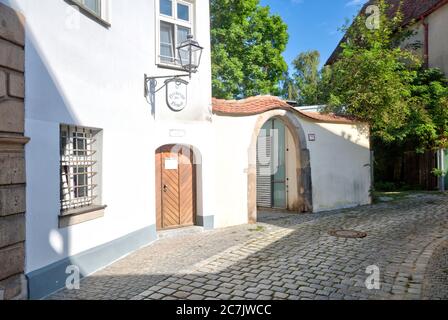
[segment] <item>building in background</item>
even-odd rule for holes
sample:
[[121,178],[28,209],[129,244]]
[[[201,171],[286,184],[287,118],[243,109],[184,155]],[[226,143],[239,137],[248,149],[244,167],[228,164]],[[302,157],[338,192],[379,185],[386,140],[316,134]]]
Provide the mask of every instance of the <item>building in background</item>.
[[[402,27],[412,31],[412,35],[401,43],[401,47],[414,52],[420,56],[426,67],[441,69],[448,77],[448,0],[387,0],[390,5],[388,15],[392,18],[401,4],[401,9],[403,16]],[[393,181],[403,183],[412,188],[422,188],[428,190],[443,189],[448,186],[448,176],[444,179],[435,177],[432,172],[435,167],[444,170],[448,167],[448,157],[444,156],[445,151],[441,150],[437,152],[427,151],[423,154],[410,150],[400,155],[394,150],[384,149],[385,154],[377,154],[381,169],[376,171],[378,180]],[[343,38],[326,63],[331,64],[335,62],[342,50],[341,44],[346,40]],[[359,14],[364,14],[367,7],[376,2],[372,0],[365,3]],[[396,155],[391,159],[392,154]]]
[[[401,9],[403,16],[402,26],[413,31],[413,35],[402,43],[403,47],[411,48],[420,55],[427,66],[431,68],[439,68],[448,76],[448,35],[446,31],[448,28],[448,0],[386,0],[390,4],[389,13],[391,19],[395,14],[397,9],[402,1]],[[344,38],[327,61],[327,64],[331,64],[336,60],[342,49],[340,45],[346,40]],[[365,4],[360,13],[364,13],[367,6],[374,4],[375,0],[371,0]]]

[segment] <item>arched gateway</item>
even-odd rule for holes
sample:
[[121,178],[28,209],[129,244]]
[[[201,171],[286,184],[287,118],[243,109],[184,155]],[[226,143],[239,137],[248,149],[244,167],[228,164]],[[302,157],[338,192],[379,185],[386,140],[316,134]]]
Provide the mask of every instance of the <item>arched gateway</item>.
[[278,109],[265,112],[258,117],[253,133],[249,150],[248,190],[249,222],[256,223],[258,208],[274,208],[297,212],[312,212],[312,191],[310,157],[304,132],[296,114],[290,111]]
[[[273,96],[258,96],[239,100],[213,99],[214,124],[216,128],[219,144],[217,155],[228,162],[227,170],[229,174],[219,176],[222,181],[229,181],[231,188],[221,188],[218,198],[220,216],[226,217],[222,225],[229,225],[247,222],[256,223],[258,209],[270,208],[287,210],[295,212],[317,212],[357,206],[370,203],[371,174],[370,170],[371,160],[368,125],[351,118],[317,112],[317,108],[310,110],[295,107],[287,102]],[[314,160],[311,169],[311,156]]]

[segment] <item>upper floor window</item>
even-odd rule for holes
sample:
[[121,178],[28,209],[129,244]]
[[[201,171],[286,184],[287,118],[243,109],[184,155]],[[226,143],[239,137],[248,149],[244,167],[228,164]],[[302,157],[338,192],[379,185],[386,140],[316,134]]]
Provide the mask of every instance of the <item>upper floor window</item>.
[[81,12],[100,23],[108,27],[110,26],[109,16],[108,11],[109,13],[108,2],[110,0],[72,0],[70,1],[79,8]]
[[188,35],[193,33],[193,3],[188,1],[178,0],[159,0],[159,43],[158,62],[162,64],[167,64],[176,66],[180,66],[180,59],[176,49],[183,41],[187,40]]
[[86,9],[90,11],[99,17],[101,17],[101,0],[76,0],[74,1]]

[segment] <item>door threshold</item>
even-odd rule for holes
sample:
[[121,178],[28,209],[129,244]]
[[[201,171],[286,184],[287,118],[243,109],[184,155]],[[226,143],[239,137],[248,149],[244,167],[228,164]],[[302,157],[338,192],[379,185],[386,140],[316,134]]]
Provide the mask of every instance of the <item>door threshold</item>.
[[291,211],[286,208],[280,208],[268,207],[270,208],[264,207],[257,207],[257,211],[260,212],[266,212],[283,213],[294,213],[297,211]]
[[205,228],[198,226],[189,226],[191,227],[176,228],[164,230],[161,230],[157,232],[158,236],[159,239],[163,239],[179,237],[189,235],[198,234],[203,232]]

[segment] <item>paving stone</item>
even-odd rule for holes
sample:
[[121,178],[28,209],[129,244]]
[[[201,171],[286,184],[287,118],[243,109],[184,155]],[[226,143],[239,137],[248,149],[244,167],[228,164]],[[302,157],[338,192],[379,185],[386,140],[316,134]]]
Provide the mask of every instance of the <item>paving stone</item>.
[[205,291],[203,295],[207,297],[211,297],[213,298],[217,297],[220,293],[212,291]]
[[233,290],[228,288],[220,287],[221,288],[217,288],[216,291],[216,292],[224,294],[230,294]]
[[246,293],[246,295],[244,296],[246,299],[253,300],[258,300],[256,299],[260,296],[258,294],[252,293]]
[[[286,299],[342,300],[347,299],[418,299],[426,295],[429,277],[424,270],[432,258],[437,243],[448,237],[448,197],[444,195],[425,194],[391,203],[384,203],[352,209],[309,215],[287,215],[267,213],[259,214],[265,231],[256,234],[248,230],[254,226],[240,226],[184,238],[161,241],[126,258],[84,280],[80,291],[75,293],[61,292],[49,298],[68,297],[72,299],[121,298],[141,296],[140,292],[165,295],[163,298],[192,299],[199,297],[224,300],[233,299],[257,300]],[[338,239],[327,236],[328,231],[337,227],[368,232],[368,239]],[[364,282],[367,277],[366,268],[374,264],[379,266],[381,271],[381,291],[366,289]],[[120,277],[113,275],[142,274],[137,280],[117,281]],[[439,258],[440,262],[434,270],[448,269],[448,259]],[[175,248],[175,259],[163,254],[165,247]],[[198,250],[197,243],[208,244]],[[153,260],[154,255],[161,258],[163,262]],[[431,279],[431,283],[442,283],[437,279]],[[202,262],[198,267],[192,267],[196,262]],[[186,274],[178,270],[189,269]],[[448,289],[443,287],[441,291],[447,293]],[[437,295],[433,290],[429,297]],[[229,247],[219,250],[224,244]],[[198,256],[194,262],[192,256]]]
[[188,300],[193,300],[195,301],[200,300],[204,300],[205,298],[205,297],[200,295],[194,294],[192,296],[191,294],[188,298]]
[[291,296],[285,293],[277,292],[274,293],[274,298],[279,299],[285,300],[289,298],[287,297]]
[[164,297],[166,296],[164,295],[159,293],[155,293],[149,296],[150,299],[159,300],[163,298]]
[[205,291],[205,290],[200,288],[196,288],[191,291],[192,293],[202,295]]
[[217,289],[217,286],[213,285],[207,285],[209,284],[202,286],[202,290],[203,289],[207,291],[211,291]]
[[174,289],[164,288],[161,289],[157,292],[165,295],[170,295],[176,292]]
[[173,296],[180,299],[185,299],[191,295],[190,293],[181,291],[178,291],[174,293]]
[[263,290],[259,293],[262,295],[268,296],[272,296],[274,293],[273,291],[269,290]]

